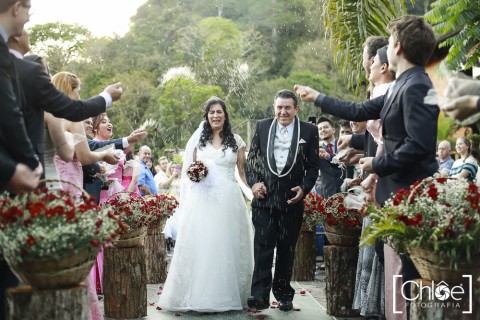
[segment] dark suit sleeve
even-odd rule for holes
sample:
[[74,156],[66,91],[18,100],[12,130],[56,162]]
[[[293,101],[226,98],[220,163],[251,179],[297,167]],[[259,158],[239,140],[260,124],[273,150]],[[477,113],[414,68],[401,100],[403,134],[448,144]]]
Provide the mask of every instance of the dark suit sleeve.
[[100,96],[98,96],[85,100],[73,100],[57,89],[52,83],[49,77],[41,65],[35,63],[33,75],[36,77],[31,83],[34,87],[32,91],[34,94],[34,101],[37,101],[41,108],[59,118],[63,118],[75,122],[82,121],[90,117],[96,116],[106,111],[106,102],[104,98]]
[[358,150],[364,150],[365,148],[365,133],[361,133],[363,134],[352,134],[352,138],[350,143],[350,147],[351,147]]
[[9,156],[4,148],[4,146],[0,145],[0,191],[3,191],[6,187],[8,183],[13,175],[16,169],[16,162]]
[[252,140],[250,149],[248,153],[246,168],[246,176],[249,186],[253,186],[255,183],[264,181],[264,178],[262,174],[263,170],[263,166],[264,166],[260,148],[259,125],[260,121],[257,121],[256,126],[255,132],[254,136]]
[[33,170],[38,166],[39,162],[35,155],[30,139],[28,138],[23,116],[14,93],[10,72],[16,72],[11,63],[10,54],[2,38],[0,41],[0,122],[1,138],[5,147],[5,152],[16,162],[24,163]]
[[88,142],[90,150],[96,150],[108,145],[113,144],[114,144],[115,148],[115,149],[119,149],[123,150],[123,143],[122,138],[117,138],[119,139],[115,139],[103,141],[97,141],[88,139]]
[[319,140],[318,129],[314,126],[311,131],[311,137],[307,143],[305,165],[305,176],[302,185],[300,186],[304,192],[305,196],[309,193],[314,186],[317,179],[320,167],[319,146]]
[[321,108],[322,112],[336,116],[346,120],[355,121],[363,121],[380,118],[380,113],[384,103],[384,95],[374,99],[368,100],[362,103],[349,102],[320,94],[314,102],[314,105]]
[[398,93],[402,94],[403,122],[407,136],[398,146],[393,152],[374,158],[373,163],[373,169],[378,175],[382,177],[402,170],[425,159],[434,152],[436,143],[436,135],[430,134],[437,131],[438,107],[423,104],[424,98],[430,88],[427,84],[421,83],[416,83],[407,87],[403,92]]

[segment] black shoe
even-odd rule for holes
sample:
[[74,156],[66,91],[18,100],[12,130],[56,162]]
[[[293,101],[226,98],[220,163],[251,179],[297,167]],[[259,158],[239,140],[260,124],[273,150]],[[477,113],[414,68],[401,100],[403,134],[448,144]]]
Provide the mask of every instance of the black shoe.
[[289,311],[293,310],[293,305],[292,301],[280,301],[278,305],[279,310],[284,311]]
[[263,298],[251,296],[251,297],[248,298],[247,303],[249,308],[260,310],[266,309],[270,307],[269,301],[265,301]]

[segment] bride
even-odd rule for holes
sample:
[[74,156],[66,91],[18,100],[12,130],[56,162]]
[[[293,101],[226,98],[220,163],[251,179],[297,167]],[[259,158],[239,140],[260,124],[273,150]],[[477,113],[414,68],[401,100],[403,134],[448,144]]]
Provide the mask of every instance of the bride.
[[[217,97],[212,97],[205,103],[204,120],[188,142],[184,156],[182,174],[182,200],[177,214],[178,232],[175,251],[158,305],[163,309],[175,311],[221,312],[231,310],[241,310],[245,307],[250,291],[250,286],[253,267],[252,229],[242,192],[235,178],[235,166],[237,166],[242,181],[247,184],[245,174],[245,144],[241,137],[231,132],[231,127],[225,103]],[[206,178],[199,182],[192,182],[186,176],[187,167],[195,160],[201,160],[209,170]]]

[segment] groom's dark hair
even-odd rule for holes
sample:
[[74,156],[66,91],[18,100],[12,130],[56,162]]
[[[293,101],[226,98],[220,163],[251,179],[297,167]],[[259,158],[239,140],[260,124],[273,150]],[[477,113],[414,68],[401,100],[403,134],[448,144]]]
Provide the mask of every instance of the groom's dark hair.
[[274,100],[274,104],[277,98],[288,99],[290,98],[293,99],[294,105],[295,107],[298,106],[298,99],[294,92],[291,91],[286,89],[284,89],[279,91],[278,91],[275,96]]

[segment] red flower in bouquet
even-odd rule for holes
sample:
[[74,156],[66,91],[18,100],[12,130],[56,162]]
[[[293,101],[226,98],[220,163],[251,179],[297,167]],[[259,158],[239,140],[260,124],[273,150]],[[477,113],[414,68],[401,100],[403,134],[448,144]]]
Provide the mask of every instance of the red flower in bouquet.
[[148,225],[153,222],[157,213],[154,207],[151,211],[143,198],[139,194],[124,192],[119,192],[110,199],[101,205],[113,212],[113,215],[120,219],[122,226],[122,233],[129,232]]
[[361,210],[350,208],[345,204],[345,199],[346,195],[343,193],[338,193],[333,195],[327,199],[324,199],[322,209],[319,215],[319,219],[322,223],[327,224],[333,227],[340,227],[345,229],[354,228],[360,228],[362,224]]
[[145,196],[144,199],[149,211],[152,216],[152,223],[158,223],[162,217],[170,217],[178,206],[178,202],[175,197],[161,194],[159,195]]
[[319,195],[313,193],[309,193],[304,199],[304,214],[303,218],[310,230],[314,230],[316,225],[319,223],[319,214],[324,211],[323,202],[324,198]]
[[194,182],[199,182],[205,178],[208,174],[208,169],[202,161],[197,160],[188,166],[186,173],[190,180]]
[[119,229],[119,220],[108,211],[95,203],[92,197],[83,197],[84,203],[77,204],[70,194],[61,190],[50,190],[43,188],[25,193],[21,193],[12,198],[5,194],[0,196],[0,245],[5,256],[11,261],[16,262],[39,259],[57,259],[85,248],[97,247],[116,234]]
[[480,208],[478,204],[480,199],[480,194],[478,186],[463,179],[451,179],[431,177],[418,181],[408,189],[401,189],[381,208],[368,207],[373,224],[365,230],[364,243],[371,243],[379,239],[384,240],[388,239],[398,252],[407,253],[412,248],[419,247],[437,252],[443,257],[455,262],[467,260],[476,255],[480,255]]

